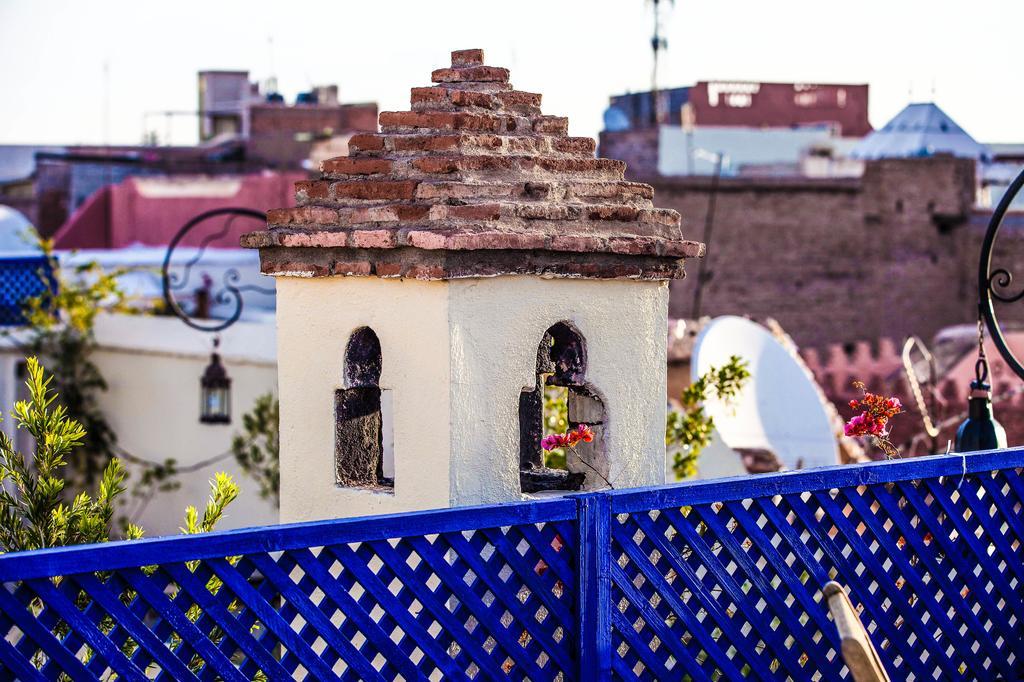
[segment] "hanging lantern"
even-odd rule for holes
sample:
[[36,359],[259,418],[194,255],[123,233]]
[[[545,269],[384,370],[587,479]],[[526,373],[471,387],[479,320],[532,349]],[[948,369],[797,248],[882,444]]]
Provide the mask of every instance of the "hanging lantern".
[[231,380],[226,371],[216,350],[219,345],[219,339],[214,339],[214,351],[211,355],[210,362],[206,368],[200,380],[201,391],[200,410],[200,422],[210,424],[225,424],[230,423],[230,394]]
[[991,396],[991,387],[987,382],[989,370],[984,350],[983,328],[979,319],[979,356],[975,366],[976,378],[971,384],[968,406],[969,410],[968,417],[959,427],[956,436],[955,450],[959,453],[1006,448],[1007,440],[1004,428],[993,416]]

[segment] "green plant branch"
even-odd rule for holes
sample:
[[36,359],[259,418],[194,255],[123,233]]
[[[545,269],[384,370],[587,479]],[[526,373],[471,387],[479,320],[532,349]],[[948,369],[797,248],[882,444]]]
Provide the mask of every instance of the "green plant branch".
[[680,399],[681,409],[669,411],[666,421],[666,446],[680,448],[674,457],[673,470],[678,480],[682,480],[696,475],[698,457],[710,442],[715,425],[713,418],[705,413],[704,404],[712,396],[727,403],[734,400],[750,377],[749,363],[734,354],[722,367],[711,367],[684,390]]
[[259,483],[261,497],[272,500],[279,507],[280,476],[279,463],[280,442],[279,429],[279,403],[270,392],[257,398],[251,411],[242,416],[243,434],[235,434],[229,454],[233,454],[239,466]]

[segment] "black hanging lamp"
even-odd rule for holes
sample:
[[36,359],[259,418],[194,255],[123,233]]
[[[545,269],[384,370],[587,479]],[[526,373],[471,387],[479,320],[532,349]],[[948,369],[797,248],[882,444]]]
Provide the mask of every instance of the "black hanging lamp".
[[[231,267],[224,272],[222,288],[215,290],[212,278],[203,273],[202,286],[196,291],[196,305],[191,314],[177,302],[176,294],[190,291],[189,280],[207,247],[212,241],[238,229],[234,224],[238,220],[253,220],[265,225],[266,216],[263,212],[246,208],[225,207],[209,210],[195,216],[179,229],[168,245],[161,270],[164,300],[168,311],[189,327],[201,332],[214,334],[214,348],[208,365],[200,378],[200,424],[228,424],[231,420],[231,381],[217,351],[219,344],[219,333],[240,319],[243,307],[243,292],[255,292],[266,295],[273,295],[275,291],[250,284],[240,285],[240,272]],[[196,254],[191,254],[188,262],[180,266],[180,271],[171,272],[174,251],[197,226],[208,231],[215,229],[214,235],[203,238]],[[211,318],[209,308],[214,302],[223,307],[234,306],[226,317]]]
[[956,435],[955,452],[960,453],[1006,448],[1007,444],[1005,429],[993,416],[991,386],[988,382],[989,367],[984,349],[983,321],[979,318],[978,325],[979,355],[975,367],[975,379],[971,383],[968,404],[968,417],[959,427]]
[[230,395],[231,381],[217,351],[219,344],[219,338],[215,337],[214,342],[214,350],[211,354],[210,361],[200,379],[200,422],[208,424],[225,424],[230,423],[231,405]]
[[1024,291],[1014,284],[1014,274],[1005,267],[994,267],[993,260],[996,243],[1004,219],[1015,199],[1024,187],[1024,171],[1022,169],[1009,185],[992,214],[982,243],[978,271],[978,328],[979,350],[975,379],[971,386],[968,418],[958,429],[956,441],[957,452],[964,452],[1008,447],[1005,429],[992,417],[991,388],[988,382],[989,367],[984,350],[984,333],[987,328],[994,345],[1009,370],[1024,381],[1024,366],[1011,349],[997,319],[996,304],[1015,304],[1024,299]]

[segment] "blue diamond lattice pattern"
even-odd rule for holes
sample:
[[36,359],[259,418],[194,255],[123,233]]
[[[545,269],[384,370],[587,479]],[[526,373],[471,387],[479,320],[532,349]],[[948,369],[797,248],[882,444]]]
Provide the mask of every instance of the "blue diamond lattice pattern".
[[893,680],[1022,679],[1024,604],[1022,546],[1024,485],[1019,467],[966,475],[934,476],[865,485],[821,481],[819,485],[778,495],[776,486],[753,487],[732,496],[670,504],[664,498],[657,508],[616,513],[611,526],[611,577],[613,670],[616,678],[626,680],[848,679],[836,633],[820,590],[831,579],[844,585]]
[[[573,523],[565,520],[398,536],[268,551],[242,551],[225,558],[211,557],[64,574],[58,581],[46,576],[6,583],[0,594],[0,658],[6,667],[3,679],[137,679],[180,680],[247,679],[367,680],[514,679],[550,680],[575,669]],[[252,534],[243,545],[283,538],[279,530]]]
[[26,299],[37,296],[54,287],[51,265],[46,257],[29,257],[0,258],[0,326],[20,326],[27,323],[23,307]]
[[1024,480],[1024,450],[1004,450],[572,496],[513,504],[319,522],[0,555],[0,680],[194,680],[493,680],[847,680],[836,631],[819,592],[830,579],[844,584],[892,680],[1024,679]]

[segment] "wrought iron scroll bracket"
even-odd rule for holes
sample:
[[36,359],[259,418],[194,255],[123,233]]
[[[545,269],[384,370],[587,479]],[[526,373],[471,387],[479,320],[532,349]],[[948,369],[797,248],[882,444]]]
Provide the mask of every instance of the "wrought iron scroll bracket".
[[[239,285],[241,277],[237,269],[229,268],[225,271],[219,288],[210,293],[211,301],[221,304],[233,304],[232,313],[222,319],[205,319],[189,314],[179,303],[174,294],[188,287],[192,271],[210,244],[228,234],[235,219],[240,218],[254,219],[264,223],[267,214],[257,210],[237,207],[211,209],[195,216],[179,229],[168,246],[161,269],[163,297],[168,310],[191,328],[207,333],[218,333],[233,325],[241,316],[244,303],[243,292],[250,291],[272,294],[273,289],[266,289],[252,285]],[[222,226],[203,238],[198,247],[198,252],[183,265],[184,271],[180,274],[171,271],[173,254],[182,241],[194,228],[220,217],[224,218]]]
[[992,269],[992,261],[994,248],[1003,220],[1013,201],[1024,186],[1024,169],[1007,188],[991,217],[982,245],[978,274],[978,288],[979,294],[978,313],[988,330],[994,344],[1002,358],[1017,376],[1024,379],[1024,365],[1011,350],[999,324],[995,309],[995,302],[1012,303],[1024,299],[1024,289],[1016,293],[1008,292],[1013,283],[1013,273],[1005,268]]

